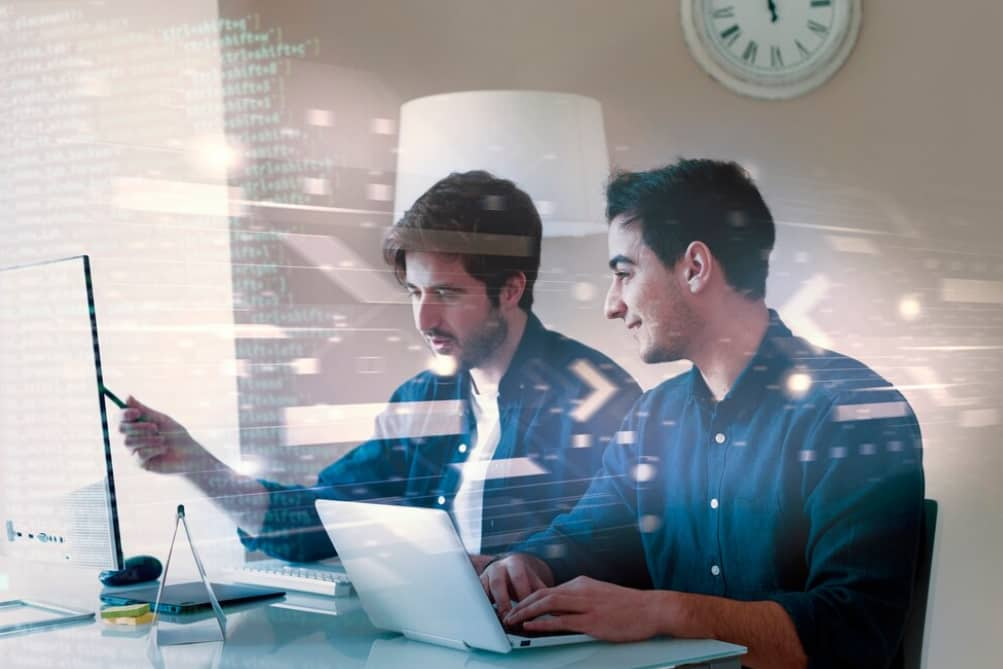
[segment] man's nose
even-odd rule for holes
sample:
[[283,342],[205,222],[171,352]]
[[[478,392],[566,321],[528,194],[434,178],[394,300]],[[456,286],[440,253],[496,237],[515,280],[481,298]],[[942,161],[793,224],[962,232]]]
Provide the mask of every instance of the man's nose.
[[440,325],[441,317],[441,310],[439,305],[435,304],[434,299],[424,296],[415,303],[414,312],[415,323],[418,330],[423,332],[434,329]]
[[606,319],[624,318],[626,311],[626,307],[621,298],[621,292],[615,280],[610,286],[605,299],[604,308]]

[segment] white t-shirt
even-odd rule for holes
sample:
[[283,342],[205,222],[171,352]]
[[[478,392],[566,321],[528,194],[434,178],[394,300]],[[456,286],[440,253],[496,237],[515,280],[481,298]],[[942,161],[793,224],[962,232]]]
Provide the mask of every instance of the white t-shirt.
[[452,515],[463,543],[468,553],[479,553],[481,549],[484,481],[500,474],[491,462],[500,441],[500,419],[497,388],[484,389],[482,393],[471,383],[471,401],[477,435],[476,442],[461,470],[461,482],[453,502]]

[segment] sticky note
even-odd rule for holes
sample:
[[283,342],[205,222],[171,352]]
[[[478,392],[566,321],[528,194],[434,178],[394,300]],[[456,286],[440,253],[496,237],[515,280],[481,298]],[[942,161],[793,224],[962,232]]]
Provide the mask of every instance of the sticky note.
[[134,618],[151,612],[149,603],[137,603],[137,604],[103,607],[100,612],[100,616],[104,619],[129,618]]
[[127,617],[109,618],[103,619],[104,623],[109,625],[124,626],[135,626],[144,625],[152,622],[155,617],[152,612],[148,612],[142,615],[134,617]]

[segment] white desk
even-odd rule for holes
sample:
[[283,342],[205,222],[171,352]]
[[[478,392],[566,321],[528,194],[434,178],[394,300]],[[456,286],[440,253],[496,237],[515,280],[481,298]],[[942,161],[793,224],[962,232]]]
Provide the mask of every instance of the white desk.
[[[211,643],[161,648],[164,669],[184,667],[208,667],[338,669],[395,669],[403,667],[433,667],[437,669],[483,669],[513,667],[540,669],[571,667],[586,669],[675,667],[686,664],[717,669],[739,669],[739,646],[708,640],[659,640],[630,644],[596,643],[515,651],[506,655],[483,652],[463,652],[412,641],[374,628],[361,608],[356,597],[332,599],[293,593],[282,599],[227,609],[228,631],[226,644]],[[123,633],[99,621],[0,638],[0,652],[4,668],[66,666],[83,668],[100,667],[156,667],[148,656],[148,629]],[[11,599],[21,596],[97,610],[100,605],[96,580],[93,587],[76,588],[71,599],[46,597],[42,588],[12,589],[0,593],[0,599]],[[325,613],[302,609],[323,609]]]

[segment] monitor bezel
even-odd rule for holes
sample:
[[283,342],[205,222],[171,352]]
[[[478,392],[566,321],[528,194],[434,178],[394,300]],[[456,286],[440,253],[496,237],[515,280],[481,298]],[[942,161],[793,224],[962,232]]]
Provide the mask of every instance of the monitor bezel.
[[[114,563],[113,569],[118,570],[124,569],[124,560],[117,507],[117,501],[113,469],[111,444],[106,409],[102,367],[90,259],[89,255],[83,254],[61,258],[45,260],[0,268],[0,272],[4,272],[51,264],[75,261],[81,261],[85,280],[97,389],[105,458],[105,489],[111,528],[111,538]],[[69,566],[77,566],[71,561]]]

